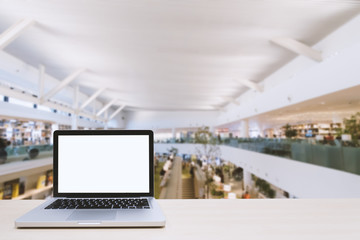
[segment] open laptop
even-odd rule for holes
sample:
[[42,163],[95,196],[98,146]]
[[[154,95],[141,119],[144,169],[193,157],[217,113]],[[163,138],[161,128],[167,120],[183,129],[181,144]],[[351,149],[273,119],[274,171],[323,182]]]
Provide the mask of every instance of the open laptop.
[[163,227],[165,223],[165,218],[159,206],[154,198],[153,137],[153,132],[149,130],[59,130],[54,132],[54,142],[53,158],[54,162],[53,197],[49,200],[19,218],[15,222],[15,227],[155,227]]

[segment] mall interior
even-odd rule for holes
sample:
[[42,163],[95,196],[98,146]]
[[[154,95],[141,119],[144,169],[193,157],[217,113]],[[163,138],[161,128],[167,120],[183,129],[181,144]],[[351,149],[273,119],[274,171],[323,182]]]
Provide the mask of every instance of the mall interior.
[[155,1],[66,1],[0,1],[0,199],[41,199],[51,196],[53,173],[52,160],[53,142],[52,135],[55,130],[84,129],[151,129],[154,133],[155,197],[165,199],[316,198],[360,198],[360,2],[348,0],[284,1],[277,0],[261,1]]

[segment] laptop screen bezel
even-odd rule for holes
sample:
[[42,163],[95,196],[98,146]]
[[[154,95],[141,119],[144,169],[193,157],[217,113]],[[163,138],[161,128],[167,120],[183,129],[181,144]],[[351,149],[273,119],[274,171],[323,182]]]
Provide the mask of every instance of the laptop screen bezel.
[[[153,132],[150,130],[55,130],[53,136],[53,173],[54,177],[53,186],[53,196],[56,197],[81,198],[98,198],[137,197],[154,197],[154,167],[153,163],[154,153]],[[145,135],[149,137],[149,192],[129,193],[70,193],[58,192],[58,185],[59,181],[58,176],[58,144],[59,136],[70,136],[72,135],[83,135],[81,136],[91,135]]]

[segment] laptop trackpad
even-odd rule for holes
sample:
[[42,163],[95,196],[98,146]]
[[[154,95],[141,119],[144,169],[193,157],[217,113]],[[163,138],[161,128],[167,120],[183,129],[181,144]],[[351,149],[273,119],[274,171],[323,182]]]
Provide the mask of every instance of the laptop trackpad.
[[116,217],[116,211],[110,210],[76,210],[66,219],[69,220],[114,220]]

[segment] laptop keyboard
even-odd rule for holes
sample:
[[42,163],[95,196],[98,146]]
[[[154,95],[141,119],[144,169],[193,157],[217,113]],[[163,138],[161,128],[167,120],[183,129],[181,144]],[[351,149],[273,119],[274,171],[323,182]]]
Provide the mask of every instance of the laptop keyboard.
[[44,209],[150,209],[150,207],[147,199],[135,199],[131,198],[127,199],[78,199],[58,199]]

